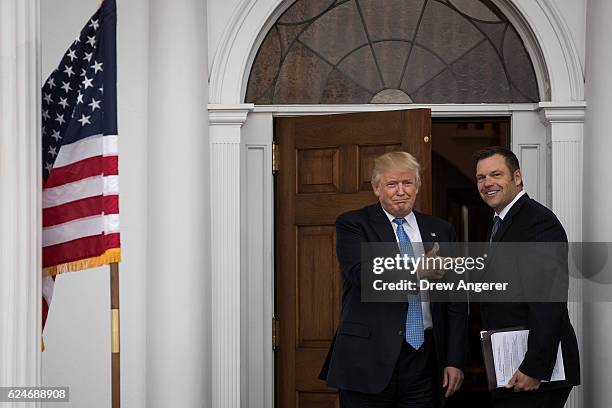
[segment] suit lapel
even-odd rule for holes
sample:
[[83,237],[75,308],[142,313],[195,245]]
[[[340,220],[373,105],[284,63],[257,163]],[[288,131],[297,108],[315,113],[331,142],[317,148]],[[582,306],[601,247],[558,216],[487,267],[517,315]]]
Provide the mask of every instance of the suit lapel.
[[492,242],[499,242],[503,240],[504,236],[509,229],[512,224],[514,216],[519,212],[522,207],[530,198],[526,192],[512,207],[508,213],[504,218]]
[[423,245],[425,252],[428,252],[431,248],[433,244],[427,246],[427,244],[439,241],[439,237],[437,236],[437,232],[434,230],[431,222],[429,217],[423,214],[413,210],[416,218]]
[[369,208],[369,215],[372,227],[380,238],[380,242],[397,242],[396,238],[395,233],[391,224],[388,218],[384,212],[380,203],[377,203]]

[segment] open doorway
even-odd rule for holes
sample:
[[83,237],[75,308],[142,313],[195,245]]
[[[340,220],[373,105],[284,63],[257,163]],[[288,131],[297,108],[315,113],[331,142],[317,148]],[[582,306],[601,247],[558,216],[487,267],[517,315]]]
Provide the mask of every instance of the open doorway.
[[[339,321],[341,298],[341,279],[335,256],[335,219],[340,213],[375,202],[369,181],[374,157],[391,150],[404,150],[415,154],[424,168],[422,176],[427,180],[421,190],[417,208],[452,222],[461,240],[484,240],[492,211],[483,204],[475,188],[473,153],[483,147],[494,145],[509,145],[510,131],[510,118],[430,119],[429,110],[407,110],[275,119],[275,135],[282,170],[275,177],[275,239],[275,312],[278,324],[278,348],[275,354],[275,402],[277,407],[310,407],[339,406],[336,391],[317,378]],[[478,336],[481,315],[475,305],[471,305],[470,344],[465,384],[461,392],[449,401],[448,407],[491,407],[485,380]]]
[[[432,214],[448,221],[455,227],[459,241],[486,241],[487,228],[492,216],[492,210],[483,203],[476,189],[474,173],[475,165],[472,155],[481,148],[494,145],[510,147],[510,117],[488,117],[484,118],[433,118],[432,123],[432,175],[433,187]],[[464,383],[458,394],[448,401],[447,408],[463,407],[481,408],[493,406],[487,387],[479,339],[481,325],[479,305],[470,303],[469,336],[469,348]]]

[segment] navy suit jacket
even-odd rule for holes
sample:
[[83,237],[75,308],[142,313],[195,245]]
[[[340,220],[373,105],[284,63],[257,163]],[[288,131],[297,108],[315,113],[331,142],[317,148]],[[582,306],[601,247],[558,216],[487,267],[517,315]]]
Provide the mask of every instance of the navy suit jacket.
[[[568,315],[567,302],[557,301],[553,302],[522,301],[518,302],[481,303],[483,330],[500,329],[526,325],[529,330],[528,350],[519,370],[535,379],[549,380],[555,363],[559,342],[561,344],[566,380],[541,384],[540,391],[580,384],[580,370],[578,348],[575,334]],[[563,282],[566,289],[568,276],[567,253],[567,236],[561,224],[552,211],[524,194],[511,208],[505,217],[493,239],[494,245],[500,247],[498,243],[509,242],[562,243],[548,246],[565,249],[557,266],[556,282]],[[551,271],[545,269],[545,261],[535,263],[533,258],[517,256],[503,256],[507,253],[499,248],[493,252],[485,274],[502,269],[507,278],[513,279],[525,291],[533,290],[528,286],[544,287],[553,283],[547,280]],[[503,396],[506,390],[501,390],[496,393]],[[506,395],[513,395],[510,389]]]
[[[340,215],[336,222],[337,257],[339,262],[343,280],[342,309],[340,323],[320,375],[331,387],[366,393],[378,393],[384,390],[390,380],[403,343],[408,303],[361,302],[361,242],[397,242],[393,228],[379,203],[367,207]],[[467,342],[467,303],[439,303],[431,302],[431,308],[438,373],[440,377],[445,366],[453,366],[463,370],[466,358]],[[447,242],[456,241],[456,236],[453,227],[441,219],[414,211],[424,245],[431,241]]]

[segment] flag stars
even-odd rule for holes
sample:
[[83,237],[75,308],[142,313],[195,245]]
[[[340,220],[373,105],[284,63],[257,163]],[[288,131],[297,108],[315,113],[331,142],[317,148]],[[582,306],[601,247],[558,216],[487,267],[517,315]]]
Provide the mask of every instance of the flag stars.
[[80,75],[81,77],[85,77],[86,75],[86,70],[84,69],[82,69],[82,71]]
[[44,98],[43,99],[47,104],[51,104],[53,101],[52,97],[51,99],[51,94],[45,94]]
[[87,43],[91,45],[92,48],[95,48],[96,41],[95,36],[88,36],[88,38]]
[[93,52],[89,53],[86,52],[84,58],[83,56],[83,60],[85,60],[89,62],[91,62],[91,59],[93,55]]
[[99,70],[100,71],[103,71],[102,66],[103,64],[104,63],[95,61],[93,66],[92,64],[91,68],[95,70],[94,74],[97,74]]
[[43,109],[42,114],[43,119],[47,120],[50,119],[49,111],[48,110],[44,110]]
[[46,162],[44,167],[47,172],[50,172],[52,168],[52,164],[47,162]]
[[65,70],[63,71],[68,77],[69,79],[72,75],[76,75],[75,74],[73,70],[72,66],[65,65]]
[[70,104],[67,102],[67,98],[61,98],[60,96],[60,100],[59,105],[60,105],[64,108],[62,109],[66,109],[66,107]]
[[81,119],[77,119],[79,120],[77,121],[81,123],[81,126],[85,126],[87,124],[91,124],[90,120],[89,120],[91,116],[87,116],[83,114],[81,115]]
[[91,19],[90,22],[89,27],[94,28],[92,29],[97,30],[99,26],[99,20],[95,20]]
[[63,82],[62,80],[62,84],[63,84],[61,88],[67,93],[71,90],[73,89],[70,86],[69,82]]
[[94,78],[87,78],[85,75],[85,79],[81,82],[83,83],[85,91],[88,87],[93,87],[92,83],[93,79]]
[[47,82],[47,85],[51,88],[55,87],[56,86],[55,81],[56,80],[52,77],[50,77]]
[[51,137],[55,139],[56,142],[63,138],[61,136],[59,130],[54,130],[51,136]]
[[55,157],[57,155],[57,151],[56,149],[58,148],[51,146],[50,147],[48,153],[53,157]]
[[79,104],[83,103],[83,94],[79,91],[77,95],[77,104]]
[[[67,55],[71,60],[72,61],[77,58],[75,50],[70,49]],[[78,41],[78,36],[77,38],[77,43]]]
[[60,127],[63,123],[65,123],[64,115],[57,114],[57,116],[55,120],[59,123]]
[[91,103],[87,105],[90,106],[92,108],[92,112],[94,112],[96,108],[97,109],[101,109],[100,102],[102,101],[96,101],[95,98],[92,98]]

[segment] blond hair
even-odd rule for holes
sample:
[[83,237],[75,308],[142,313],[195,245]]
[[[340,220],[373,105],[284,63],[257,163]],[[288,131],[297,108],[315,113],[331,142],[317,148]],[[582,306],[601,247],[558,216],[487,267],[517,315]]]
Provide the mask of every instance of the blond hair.
[[392,151],[384,154],[374,159],[374,166],[371,179],[372,186],[377,186],[381,176],[384,172],[392,170],[407,171],[414,171],[416,174],[416,185],[418,189],[421,183],[420,176],[420,166],[416,158],[407,152],[399,151]]

